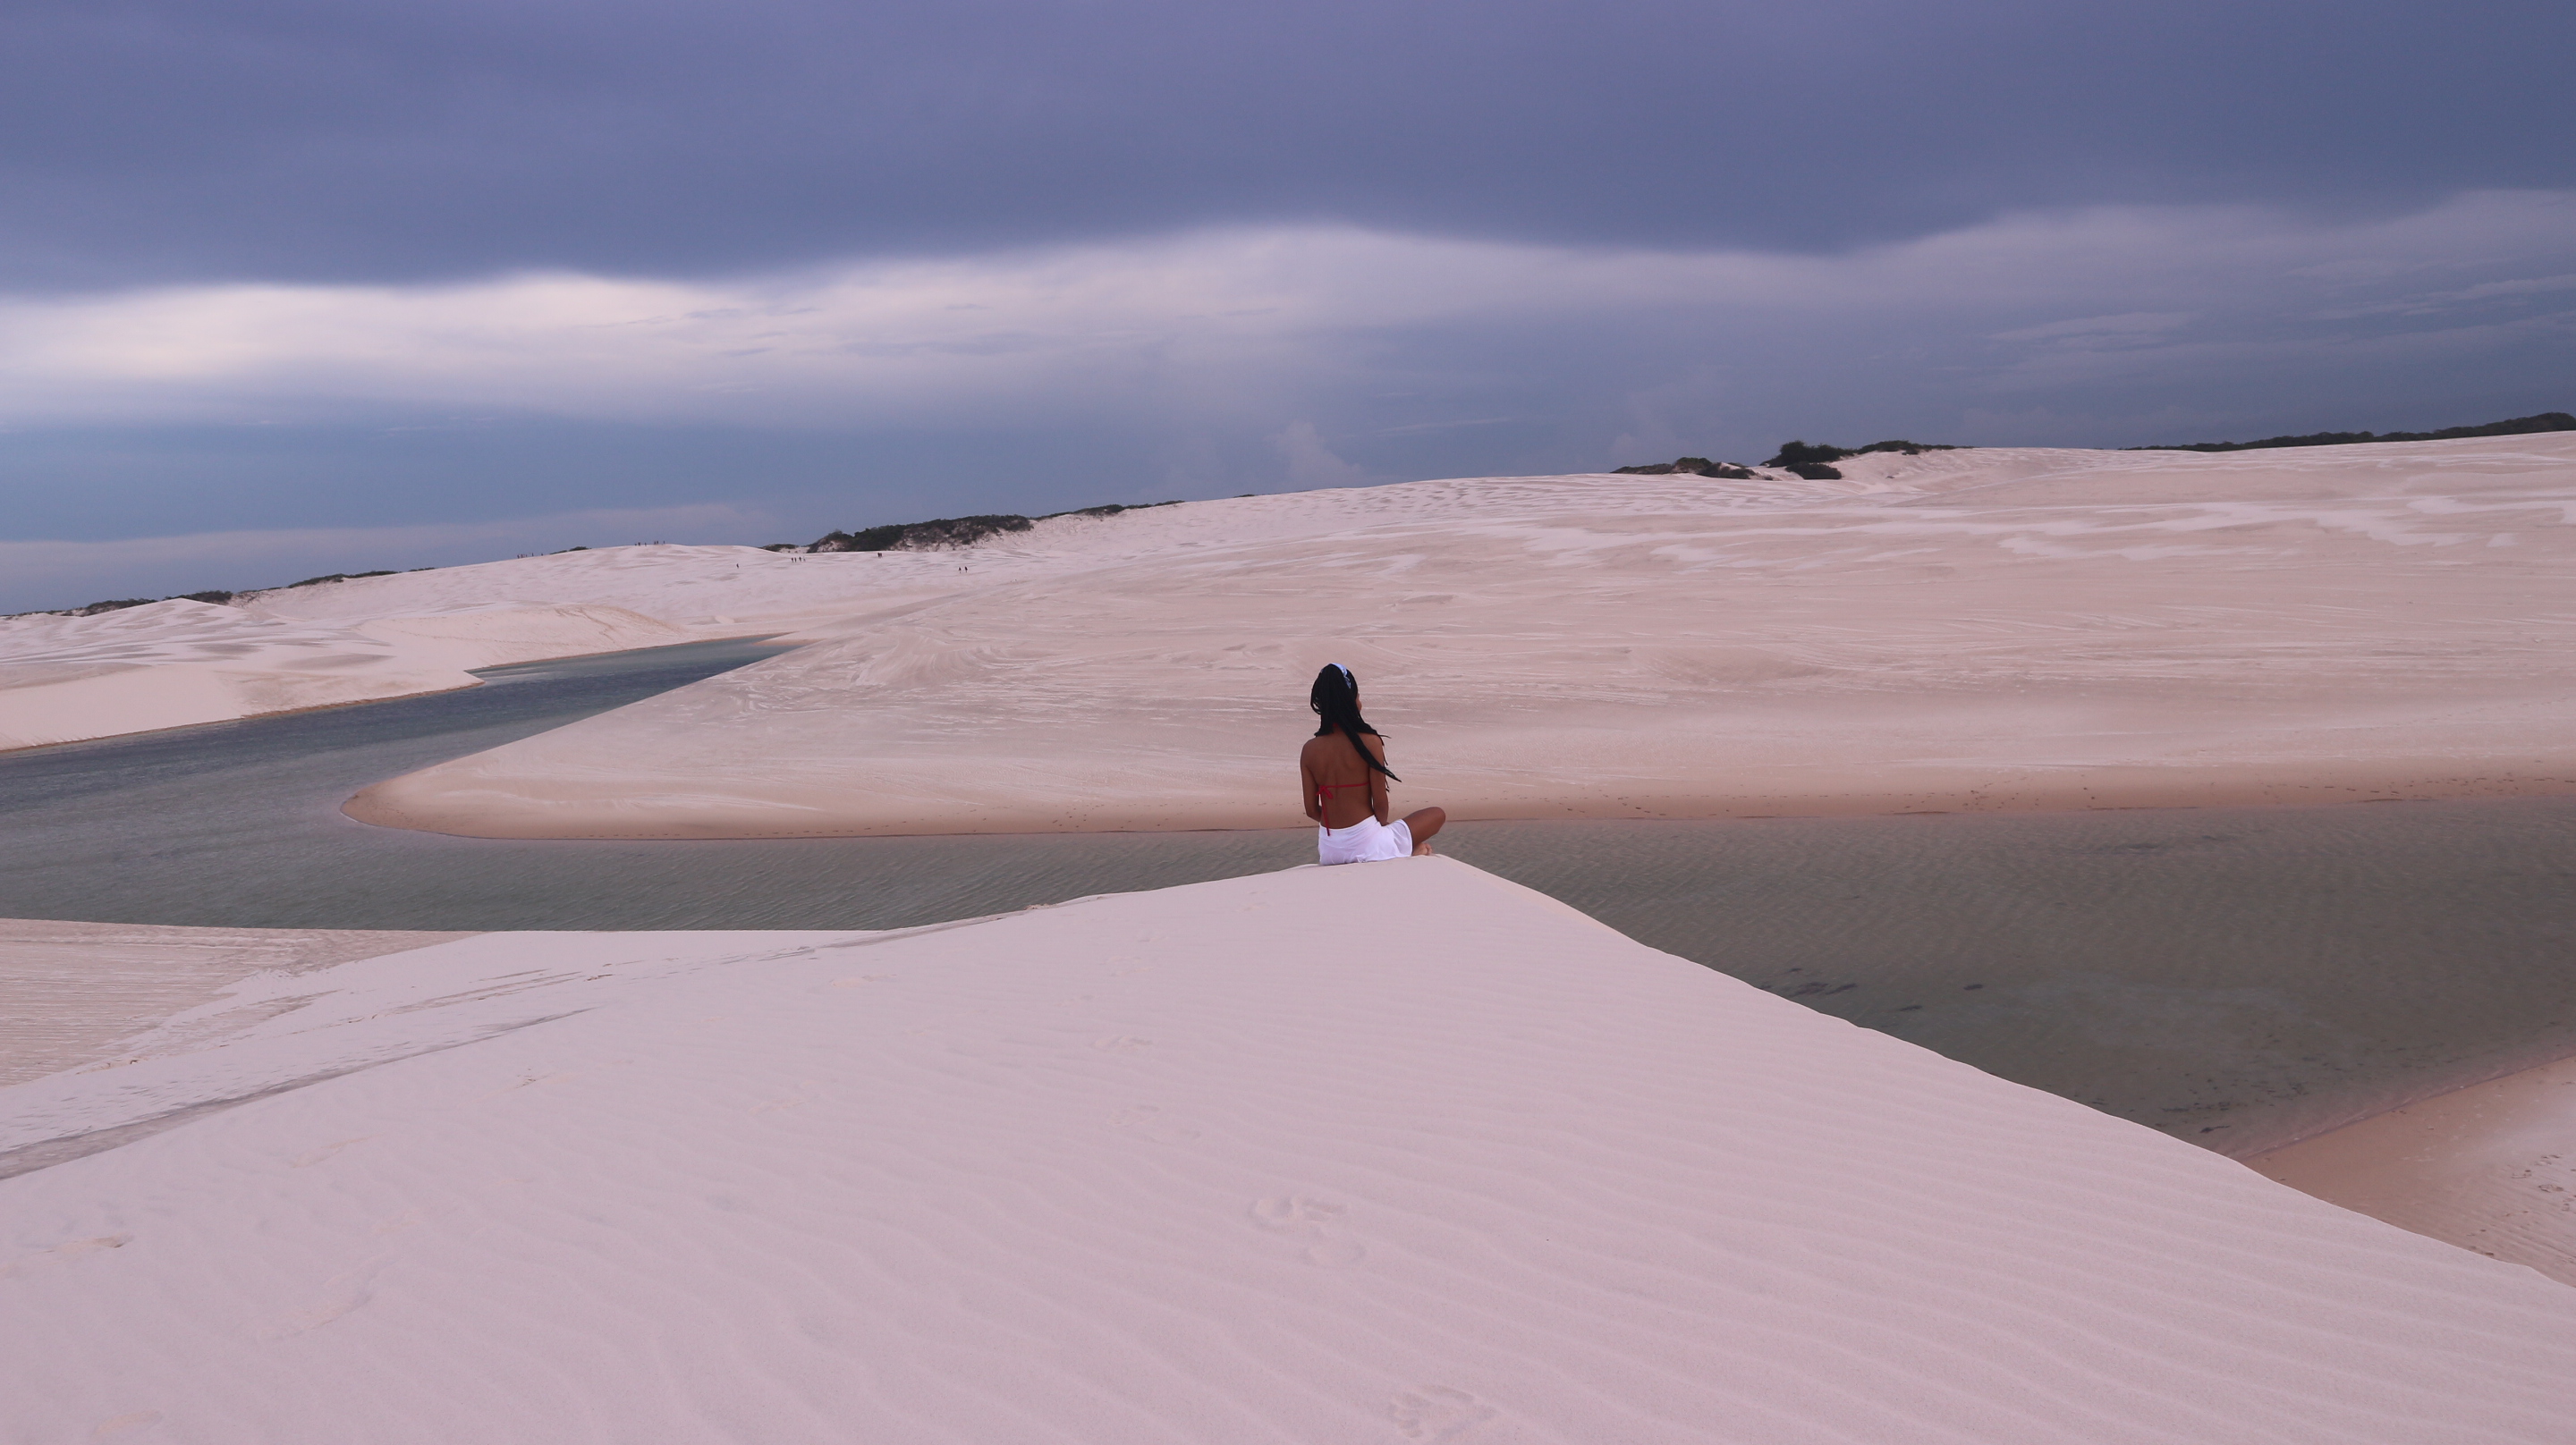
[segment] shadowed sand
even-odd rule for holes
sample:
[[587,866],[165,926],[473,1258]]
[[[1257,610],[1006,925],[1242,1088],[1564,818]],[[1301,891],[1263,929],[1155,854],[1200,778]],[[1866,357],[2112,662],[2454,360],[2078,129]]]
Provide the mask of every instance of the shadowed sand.
[[347,962],[473,936],[462,932],[211,928],[0,919],[0,1087],[119,1057],[117,1042],[167,1024],[168,1019],[214,1003],[230,989],[255,976],[291,977]]
[[2428,1099],[2246,1160],[2258,1172],[2321,1198],[2483,1254],[2529,1266],[2562,1282],[2576,1285],[2576,1059],[2568,1059]]
[[0,750],[397,698],[476,686],[470,668],[689,642],[699,634],[618,607],[576,604],[514,605],[483,600],[435,614],[372,615],[343,624],[302,618],[258,601],[237,608],[175,599],[88,617],[37,616],[0,620]]
[[[222,1045],[147,1049],[141,1062],[0,1088],[0,1151],[182,1116],[183,1125],[0,1182],[0,1352],[12,1362],[11,1425],[31,1439],[449,1442],[1379,1440],[2322,1442],[2560,1442],[2576,1398],[2576,1291],[2306,1197],[2208,1152],[1832,1019],[1626,939],[1552,901],[1443,858],[1269,874],[888,934],[492,934],[236,991]],[[1316,948],[1311,919],[1369,947]]]
[[1289,758],[1309,726],[1302,690],[1322,661],[1350,663],[1408,785],[1398,807],[1437,801],[1459,819],[1988,810],[2490,796],[2576,790],[2576,441],[2546,437],[2216,455],[1996,449],[1854,459],[1843,482],[1600,476],[1449,481],[1205,503],[1059,526],[949,557],[953,592],[926,599],[888,580],[884,608],[805,626],[801,650],[553,731],[365,789],[347,810],[367,822],[484,836],[641,838],[1252,827],[1295,822]]

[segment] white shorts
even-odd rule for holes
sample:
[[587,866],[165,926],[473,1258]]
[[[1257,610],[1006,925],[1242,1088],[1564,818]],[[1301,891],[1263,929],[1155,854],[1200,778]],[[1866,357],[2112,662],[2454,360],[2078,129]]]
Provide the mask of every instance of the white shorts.
[[1402,820],[1382,825],[1373,816],[1349,827],[1340,829],[1319,828],[1319,861],[1325,865],[1388,860],[1411,856],[1414,845],[1408,824]]

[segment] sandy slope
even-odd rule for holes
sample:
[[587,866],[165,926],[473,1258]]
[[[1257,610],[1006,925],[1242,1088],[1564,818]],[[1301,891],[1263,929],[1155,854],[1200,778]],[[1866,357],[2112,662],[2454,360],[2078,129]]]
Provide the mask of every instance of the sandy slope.
[[0,1182],[0,1354],[12,1362],[8,1439],[202,1442],[957,1441],[1787,1441],[2558,1442],[2576,1402],[2576,1291],[2304,1197],[2209,1153],[1832,1020],[1622,938],[1545,899],[1443,859],[1253,877],[893,935],[490,935],[307,976],[338,990],[199,1047],[0,1090],[0,1149],[194,1111],[186,1126]]
[[488,601],[431,613],[383,615],[333,622],[304,619],[256,603],[239,607],[174,600],[87,617],[37,616],[0,620],[0,750],[475,686],[466,670],[537,659],[665,645],[693,640],[694,633],[621,608],[583,603],[513,605]]
[[[994,582],[1067,566],[1063,551],[987,547],[965,568],[950,554],[774,554],[748,547],[646,544],[366,578],[251,594],[226,607],[176,600],[84,618],[41,615],[0,619],[0,750],[473,686],[468,669],[714,638],[860,625],[870,617]],[[1043,535],[1076,560],[1103,554],[1102,521],[1067,517],[1042,525]]]
[[2560,1281],[2576,1285],[2576,1058],[2522,1071],[2395,1110],[2246,1160],[2258,1172],[2321,1198],[2486,1255],[2530,1266]]
[[1638,477],[1475,479],[1189,505],[1033,533],[950,559],[975,571],[923,577],[919,557],[888,577],[885,608],[804,629],[819,645],[362,792],[349,811],[372,822],[491,836],[657,837],[1264,826],[1297,821],[1288,758],[1308,726],[1303,688],[1326,659],[1358,668],[1373,719],[1391,733],[1406,806],[1439,801],[1461,817],[1718,815],[2468,796],[2576,788],[2576,436],[2219,454],[1990,449],[1854,461],[1844,482]]
[[254,604],[266,615],[357,625],[384,616],[445,614],[494,603],[528,609],[574,602],[635,612],[702,636],[737,635],[745,631],[788,631],[804,620],[829,621],[953,592],[973,580],[957,572],[955,558],[931,554],[774,554],[752,547],[644,544],[447,568],[260,594]]
[[288,978],[346,962],[472,936],[456,932],[212,928],[0,918],[0,1087],[102,1060],[139,1057],[115,1044],[159,1027],[166,1038],[169,1017],[203,1008],[254,976]]

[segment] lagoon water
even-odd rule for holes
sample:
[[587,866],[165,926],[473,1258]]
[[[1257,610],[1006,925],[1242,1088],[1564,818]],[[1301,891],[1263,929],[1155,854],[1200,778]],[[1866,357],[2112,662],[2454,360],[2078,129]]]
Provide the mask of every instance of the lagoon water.
[[[1442,837],[1444,852],[1556,896],[1632,936],[1834,1015],[2238,1155],[2478,1079],[2576,1053],[2576,799],[2252,809],[1683,822],[1457,824]],[[1313,858],[1302,827],[1273,832],[617,843],[477,840],[372,828],[341,816],[337,804],[366,783],[544,730],[776,652],[757,642],[723,642],[490,670],[486,686],[458,693],[0,755],[0,916],[228,926],[445,929],[892,928],[1292,866]],[[1312,919],[1316,948],[1368,948]]]

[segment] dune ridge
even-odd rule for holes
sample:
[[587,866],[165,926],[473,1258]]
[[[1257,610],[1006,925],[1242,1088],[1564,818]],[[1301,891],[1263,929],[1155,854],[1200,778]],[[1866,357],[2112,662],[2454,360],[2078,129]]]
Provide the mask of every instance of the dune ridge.
[[271,1091],[134,1142],[0,1181],[0,1344],[15,1364],[17,1438],[225,1441],[950,1440],[2079,1440],[2109,1442],[2558,1441],[2576,1395],[2576,1292],[2305,1197],[2212,1154],[1825,1017],[1623,938],[1540,896],[1438,858],[1238,879],[889,935],[488,935],[308,975],[310,1002],[189,1050],[0,1090],[0,1128],[24,1142]]
[[473,935],[454,931],[189,927],[0,918],[0,1087],[125,1054],[115,1046],[131,1037],[169,1031],[169,1018],[214,1004],[252,977],[290,978],[348,961],[420,948]]
[[478,685],[468,670],[547,658],[677,644],[698,634],[619,607],[587,603],[474,603],[435,612],[365,616],[338,623],[303,618],[255,603],[237,607],[176,599],[84,617],[39,615],[0,622],[0,750],[426,694]]
[[479,836],[641,838],[1264,827],[1298,822],[1287,758],[1309,727],[1302,689],[1323,661],[1358,668],[1372,720],[1390,733],[1407,798],[1473,818],[1664,817],[2321,802],[2576,792],[2576,437],[2552,436],[2212,455],[1992,449],[1853,458],[1839,481],[1641,476],[1465,479],[1172,507],[952,554],[944,595],[885,589],[875,609],[803,626],[800,651],[363,791],[347,811],[368,822]]
[[2564,1283],[2576,1285],[2576,1057],[2518,1071],[2419,1101],[2247,1158],[2249,1167],[2305,1193],[2491,1257],[2526,1265]]

